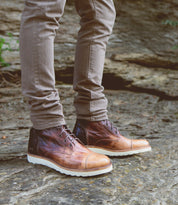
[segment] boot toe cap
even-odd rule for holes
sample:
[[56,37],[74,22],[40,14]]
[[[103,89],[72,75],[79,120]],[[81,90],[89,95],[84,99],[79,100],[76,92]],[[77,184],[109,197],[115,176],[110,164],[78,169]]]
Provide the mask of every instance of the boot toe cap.
[[137,140],[133,140],[132,143],[132,148],[135,149],[145,148],[150,147],[150,145],[148,141],[144,139],[141,139]]
[[100,169],[104,168],[108,166],[108,167],[112,165],[110,160],[107,156],[100,154],[96,153],[92,153],[88,155],[85,161],[85,165],[86,169]]

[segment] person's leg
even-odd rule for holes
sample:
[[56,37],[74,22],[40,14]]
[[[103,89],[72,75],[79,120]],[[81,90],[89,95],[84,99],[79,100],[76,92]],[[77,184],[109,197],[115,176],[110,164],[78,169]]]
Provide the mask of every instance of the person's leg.
[[81,26],[80,30],[78,34],[78,38],[76,50],[75,66],[74,73],[74,90],[79,93],[75,99],[74,103],[76,110],[77,115],[77,119],[84,119],[93,121],[97,121],[107,119],[107,100],[103,93],[102,80],[104,63],[106,47],[107,42],[112,30],[115,19],[115,10],[113,0],[84,0],[86,1],[75,0],[76,7],[77,11],[81,18],[80,22]]
[[73,132],[87,147],[96,152],[112,156],[120,156],[134,154],[152,150],[147,140],[136,140],[128,139],[120,134],[117,128],[113,126],[111,122],[107,118],[107,101],[103,93],[103,88],[101,85],[106,47],[108,38],[111,33],[115,18],[115,10],[112,0],[86,0],[84,1],[76,0],[76,7],[78,12],[81,17],[81,28],[79,32],[76,53],[76,57],[74,75],[74,89],[79,93],[74,101],[77,114],[77,120]]
[[55,80],[53,64],[53,46],[55,34],[55,31],[58,27],[58,22],[63,12],[65,0],[25,0],[25,7],[22,18],[20,37],[20,47],[22,71],[22,84],[23,92],[29,99],[31,111],[31,119],[33,123],[33,128],[31,128],[28,149],[27,158],[29,162],[47,166],[67,175],[82,176],[90,176],[97,175],[109,172],[112,170],[112,165],[108,157],[92,152],[78,142],[73,134],[66,128],[61,105],[59,102],[58,92],[55,88]]
[[31,119],[34,128],[38,129],[42,129],[56,126],[60,125],[65,124],[62,107],[59,100],[58,92],[55,88],[55,83],[54,64],[53,66],[54,58],[54,45],[55,31],[59,26],[59,20],[63,12],[65,4],[65,0],[26,0],[24,10],[22,14],[20,36],[20,54],[21,58],[22,78],[22,88],[23,94],[29,98],[29,102],[31,114]]

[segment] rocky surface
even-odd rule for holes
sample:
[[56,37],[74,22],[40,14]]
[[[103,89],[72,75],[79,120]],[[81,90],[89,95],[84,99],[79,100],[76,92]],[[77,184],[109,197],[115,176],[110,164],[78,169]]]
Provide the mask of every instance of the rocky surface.
[[[178,159],[177,155],[178,149],[178,131],[177,127],[178,115],[178,90],[177,86],[178,74],[178,49],[172,49],[178,43],[177,26],[164,25],[161,21],[172,20],[177,21],[177,0],[158,1],[140,0],[115,1],[118,14],[113,33],[110,40],[106,57],[103,81],[105,88],[112,89],[104,91],[109,101],[108,109],[110,118],[119,129],[122,134],[131,138],[145,138],[149,140],[152,147],[152,152],[135,155],[131,157],[111,157],[114,169],[110,174],[91,178],[84,178],[68,177],[41,165],[32,165],[27,162],[26,157],[29,129],[31,125],[26,99],[22,97],[20,86],[20,64],[18,46],[20,19],[21,12],[23,8],[23,0],[1,0],[0,9],[1,24],[0,29],[0,37],[10,44],[12,51],[4,51],[2,55],[6,62],[11,64],[6,67],[0,67],[0,204],[5,205],[33,205],[54,205],[61,204],[65,205],[74,204],[88,205],[92,204],[115,205],[178,205]],[[79,19],[71,3],[66,8],[65,14],[61,21],[61,27],[57,34],[55,42],[55,66],[57,85],[64,108],[64,112],[68,125],[72,130],[75,120],[75,111],[72,106],[74,94],[71,85],[62,85],[66,83],[71,84],[74,61],[74,53]],[[7,34],[12,33],[12,37]]]
[[[0,170],[0,204],[26,204],[42,205],[67,204],[95,204],[112,205],[117,204],[136,205],[176,205],[178,202],[177,198],[178,190],[178,159],[177,155],[178,139],[177,121],[178,115],[177,111],[178,107],[177,103],[174,101],[161,100],[155,96],[147,94],[124,91],[115,91],[105,90],[109,103],[108,109],[110,118],[119,129],[121,133],[130,138],[145,138],[149,140],[152,147],[152,152],[145,153],[128,157],[112,157],[111,159],[115,169],[109,174],[91,178],[84,178],[68,177],[50,169],[42,166],[29,164],[26,159],[26,155],[29,129],[31,125],[27,106],[19,88],[1,88],[0,91],[1,98],[0,103]],[[70,128],[72,129],[75,121],[75,112],[72,106],[74,93],[71,86],[66,86],[62,85],[58,87],[63,105],[66,118]]]
[[[104,72],[103,85],[109,89],[123,89],[141,92],[152,93],[164,99],[178,99],[178,70],[178,49],[174,48],[178,42],[178,34],[177,26],[165,25],[163,24],[167,19],[177,23],[177,9],[178,5],[177,1],[171,0],[166,0],[163,5],[162,1],[148,1],[138,0],[134,1],[128,0],[126,1],[116,1],[116,9],[118,13],[113,33],[109,41]],[[20,17],[23,6],[23,0],[13,1],[1,0],[0,11],[0,17],[2,20],[2,25],[0,29],[0,36],[10,43],[13,51],[6,51],[2,54],[6,62],[10,62],[10,66],[6,67],[0,68],[0,73],[1,87],[7,86],[8,82],[13,82],[18,83],[20,76],[20,66],[18,46],[17,40],[19,35]],[[72,75],[73,71],[75,46],[79,27],[79,18],[72,4],[66,6],[65,13],[61,21],[61,25],[56,37],[55,44],[55,61],[56,79],[59,84],[67,83],[72,83]],[[7,35],[8,32],[13,33],[13,38]]]

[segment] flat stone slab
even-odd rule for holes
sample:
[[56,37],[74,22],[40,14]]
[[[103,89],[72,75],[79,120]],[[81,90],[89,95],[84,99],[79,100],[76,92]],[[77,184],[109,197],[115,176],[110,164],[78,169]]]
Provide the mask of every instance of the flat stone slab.
[[[103,83],[106,89],[122,89],[136,91],[140,91],[153,94],[161,97],[164,99],[178,100],[178,49],[172,49],[177,45],[178,39],[177,26],[164,25],[162,21],[169,19],[177,19],[177,14],[176,10],[178,3],[174,0],[166,1],[163,7],[161,2],[150,1],[119,1],[115,1],[118,13],[112,34],[108,43],[106,57],[107,57],[104,69]],[[7,67],[0,67],[0,87],[5,87],[12,83],[20,83],[20,68],[19,45],[20,16],[24,6],[24,0],[1,0],[0,9],[0,18],[2,22],[0,30],[0,37],[10,44],[12,51],[2,51],[2,58],[11,65]],[[75,6],[71,4],[66,4],[64,15],[60,20],[60,27],[56,35],[54,47],[55,54],[54,59],[54,64],[57,83],[62,83],[72,84],[74,63],[75,50],[77,39],[77,33],[80,28],[79,23],[80,19],[75,10]],[[168,7],[172,12],[168,14]],[[8,36],[8,33],[12,33],[12,35]]]
[[[105,91],[108,101],[109,117],[119,129],[121,133],[127,137],[134,138],[145,138],[149,140],[152,147],[152,152],[145,153],[128,157],[111,157],[114,169],[111,173],[97,177],[81,178],[66,176],[46,167],[38,165],[34,165],[27,162],[26,155],[29,129],[31,125],[26,99],[22,97],[20,88],[1,88],[0,91],[0,186],[0,204],[4,205],[8,204],[43,205],[71,205],[75,204],[88,205],[92,204],[115,205],[173,205],[178,204],[178,159],[177,155],[178,147],[177,128],[178,108],[177,101],[173,101],[161,100],[155,96],[147,94],[124,91]],[[72,86],[64,85],[58,87],[60,95],[64,108],[64,113],[69,126],[72,130],[75,122],[75,111],[72,105],[74,94]]]

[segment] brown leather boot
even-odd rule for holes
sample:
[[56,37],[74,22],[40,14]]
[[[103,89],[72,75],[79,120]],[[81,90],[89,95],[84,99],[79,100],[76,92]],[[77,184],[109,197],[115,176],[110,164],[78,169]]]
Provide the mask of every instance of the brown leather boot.
[[39,164],[47,166],[67,175],[80,176],[86,177],[87,176],[92,176],[106,173],[112,171],[112,165],[109,158],[106,156],[93,152],[80,143],[78,140],[70,131],[65,125],[61,126],[43,130],[37,130],[33,128],[30,131],[30,137],[29,141],[27,158],[30,163]]
[[92,122],[94,121],[78,120],[77,121],[73,132],[86,146],[86,147],[95,152],[111,156],[123,156],[135,154],[144,152],[149,151],[151,151],[151,146],[150,146],[148,141],[146,140],[140,139],[136,140],[132,139],[129,139],[121,135],[116,127],[115,128],[109,120],[98,121]]

